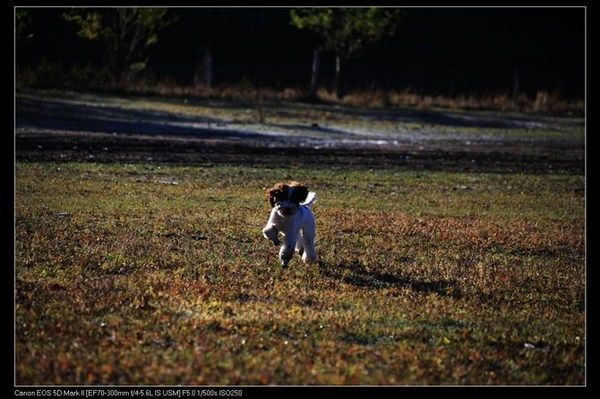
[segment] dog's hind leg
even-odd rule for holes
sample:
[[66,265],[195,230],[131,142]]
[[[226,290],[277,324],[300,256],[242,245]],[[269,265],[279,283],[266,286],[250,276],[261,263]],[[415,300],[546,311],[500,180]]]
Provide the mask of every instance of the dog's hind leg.
[[302,232],[304,244],[304,251],[302,255],[302,259],[304,263],[308,264],[317,263],[317,256],[315,242],[315,235],[308,231],[308,229],[303,229]]
[[298,240],[297,240],[295,249],[297,253],[301,256],[303,255],[305,246],[304,239],[302,232],[299,233]]

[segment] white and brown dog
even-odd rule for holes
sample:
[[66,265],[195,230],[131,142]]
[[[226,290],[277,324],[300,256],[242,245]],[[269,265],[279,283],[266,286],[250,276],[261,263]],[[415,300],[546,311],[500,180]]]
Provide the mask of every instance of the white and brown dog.
[[[301,256],[303,261],[308,264],[317,262],[317,257],[315,244],[316,232],[316,220],[311,208],[316,199],[316,193],[308,191],[307,187],[297,182],[290,182],[289,184],[279,183],[267,190],[267,199],[272,208],[268,221],[262,232],[264,236],[276,245],[280,245],[279,256],[282,266],[286,268],[295,251]],[[283,236],[283,243],[279,239],[280,232]]]

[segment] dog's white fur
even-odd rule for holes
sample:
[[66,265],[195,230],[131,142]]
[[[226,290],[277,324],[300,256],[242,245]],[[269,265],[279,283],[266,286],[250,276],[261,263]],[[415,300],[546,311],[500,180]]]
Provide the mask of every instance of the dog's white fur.
[[[316,193],[312,192],[308,192],[305,200],[301,203],[296,203],[287,199],[274,203],[267,223],[262,231],[264,237],[270,240],[276,245],[281,245],[279,252],[279,258],[283,267],[287,267],[288,263],[292,258],[295,250],[300,255],[304,263],[311,264],[317,262],[317,255],[315,243],[316,235],[316,220],[311,208],[316,200]],[[279,233],[283,234],[283,241],[279,240]],[[289,187],[289,190],[294,190],[294,187]]]

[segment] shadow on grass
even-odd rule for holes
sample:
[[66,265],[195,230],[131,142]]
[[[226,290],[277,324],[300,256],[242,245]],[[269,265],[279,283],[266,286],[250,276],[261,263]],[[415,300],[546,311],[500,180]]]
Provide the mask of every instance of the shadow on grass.
[[[521,142],[507,141],[472,143],[466,146],[463,141],[447,140],[436,142],[403,141],[399,145],[363,144],[355,133],[308,122],[290,125],[273,123],[264,126],[277,129],[276,134],[244,128],[244,123],[230,122],[225,123],[212,117],[182,115],[174,112],[126,109],[120,106],[29,96],[19,96],[16,105],[17,114],[16,155],[20,161],[53,162],[119,162],[132,163],[149,161],[185,165],[206,164],[281,167],[328,166],[358,168],[381,168],[400,167],[411,170],[442,170],[448,172],[520,173],[583,173],[583,143],[576,141]],[[302,104],[286,104],[285,107],[302,107]],[[316,132],[321,138],[311,137]],[[377,118],[387,117],[376,113]],[[342,112],[336,106],[335,113]]]
[[457,299],[461,297],[462,293],[456,281],[452,280],[435,280],[429,281],[417,279],[409,276],[392,274],[392,273],[383,273],[368,269],[359,262],[342,263],[335,265],[320,263],[319,267],[321,274],[327,277],[339,280],[343,282],[357,287],[375,289],[380,289],[393,287],[398,288],[407,288],[420,293],[434,293],[438,295]]
[[83,131],[101,133],[144,135],[161,135],[203,138],[256,139],[269,139],[266,135],[242,129],[231,129],[225,130],[202,126],[199,124],[209,124],[218,125],[223,122],[218,119],[200,116],[189,117],[171,112],[129,109],[118,106],[112,106],[63,102],[51,99],[17,98],[17,125],[22,127],[51,129],[75,132]]

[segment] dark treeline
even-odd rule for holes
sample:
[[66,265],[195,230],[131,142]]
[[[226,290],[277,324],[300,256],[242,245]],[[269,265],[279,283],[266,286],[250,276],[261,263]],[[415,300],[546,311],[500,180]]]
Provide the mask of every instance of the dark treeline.
[[[410,90],[418,93],[453,96],[519,92],[533,97],[537,91],[556,92],[563,98],[582,98],[584,91],[584,8],[409,8],[394,34],[375,43],[345,65],[345,82],[349,90]],[[286,87],[307,87],[310,81],[313,52],[320,44],[320,38],[315,33],[292,26],[288,9],[281,8],[221,9],[195,8],[173,8],[167,12],[177,20],[158,33],[156,44],[149,50],[148,61],[139,76],[153,81],[169,81],[182,85],[198,84],[198,72],[208,53],[212,61],[211,79],[214,84],[241,84],[278,89]],[[17,67],[19,71],[46,63],[58,65],[66,70],[80,65],[101,69],[106,59],[98,42],[80,37],[76,25],[64,18],[65,9],[47,8],[43,9],[28,9],[27,40],[17,41]],[[334,74],[334,54],[325,50],[321,59],[320,84],[331,88]]]

